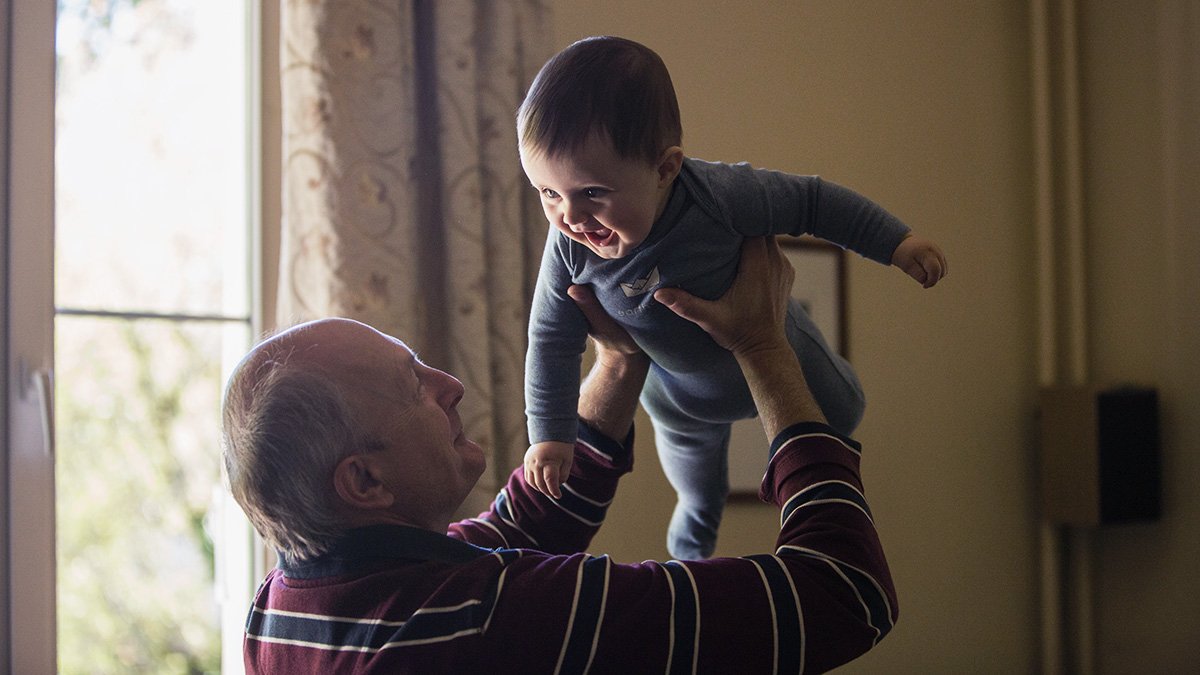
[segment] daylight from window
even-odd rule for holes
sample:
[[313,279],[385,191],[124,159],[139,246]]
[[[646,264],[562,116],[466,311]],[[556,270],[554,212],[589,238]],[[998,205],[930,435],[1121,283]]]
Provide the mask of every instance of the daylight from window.
[[250,340],[248,266],[249,200],[244,2],[240,0],[58,0],[56,119],[56,483],[58,660],[60,673],[201,673],[221,670],[221,631],[213,551],[222,537],[219,456],[219,405],[225,369]]

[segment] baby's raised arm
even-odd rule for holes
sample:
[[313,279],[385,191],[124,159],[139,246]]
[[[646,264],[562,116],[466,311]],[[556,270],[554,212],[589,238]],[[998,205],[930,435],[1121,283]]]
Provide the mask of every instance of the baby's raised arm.
[[[588,286],[572,285],[567,290],[568,295],[580,309],[588,323],[588,333],[595,347],[595,362],[581,388],[578,406],[578,416],[595,429],[612,438],[621,439],[629,433],[638,398],[649,364],[649,359],[628,333],[605,312]],[[554,441],[533,443],[524,457],[525,481],[547,496],[561,498],[561,485],[567,480],[573,464],[574,444]]]

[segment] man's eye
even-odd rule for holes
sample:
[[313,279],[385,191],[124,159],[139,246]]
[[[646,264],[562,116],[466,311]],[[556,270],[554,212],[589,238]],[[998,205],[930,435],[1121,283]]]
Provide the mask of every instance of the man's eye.
[[585,196],[589,199],[597,199],[602,197],[608,192],[602,188],[586,188],[583,192]]
[[551,189],[547,188],[542,188],[541,193],[545,198],[552,199],[556,199],[559,197],[558,193]]

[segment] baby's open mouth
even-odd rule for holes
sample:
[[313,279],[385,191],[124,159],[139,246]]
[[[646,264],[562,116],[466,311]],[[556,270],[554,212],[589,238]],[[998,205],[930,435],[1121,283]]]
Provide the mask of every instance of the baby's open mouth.
[[591,245],[598,247],[602,247],[608,244],[613,235],[613,231],[607,228],[602,228],[591,231],[587,231],[583,233]]

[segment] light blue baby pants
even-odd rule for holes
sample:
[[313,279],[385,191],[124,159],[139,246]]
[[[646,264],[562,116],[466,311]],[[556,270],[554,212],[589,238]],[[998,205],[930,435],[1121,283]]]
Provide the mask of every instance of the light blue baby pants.
[[[720,381],[679,378],[655,364],[651,368],[640,399],[654,424],[657,449],[663,470],[677,494],[677,501],[667,534],[668,551],[676,559],[702,559],[710,557],[714,551],[719,524],[729,490],[728,457],[731,422],[756,415],[744,381],[731,381],[741,373],[725,373]],[[800,304],[793,300],[788,309],[787,337],[797,355],[809,387],[831,426],[842,434],[850,435],[861,420],[866,405],[860,382],[850,365],[829,344]]]

